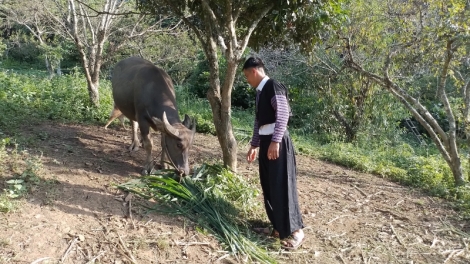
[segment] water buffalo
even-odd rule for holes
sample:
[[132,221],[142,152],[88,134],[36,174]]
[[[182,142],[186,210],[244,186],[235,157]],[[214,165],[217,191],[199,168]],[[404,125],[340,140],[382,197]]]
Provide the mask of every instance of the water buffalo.
[[136,129],[140,127],[142,143],[147,155],[143,173],[149,173],[154,166],[151,155],[152,147],[152,142],[149,136],[150,126],[156,131],[161,131],[161,145],[162,149],[161,158],[161,165],[164,169],[172,166],[182,174],[189,175],[189,168],[188,159],[189,149],[192,144],[196,127],[196,123],[186,114],[183,122],[180,121],[175,96],[174,88],[170,77],[165,71],[157,67],[150,62],[141,58],[136,57],[132,57],[120,61],[115,66],[113,71],[112,84],[113,96],[115,105],[122,113],[126,117],[132,121],[133,133],[131,149],[140,145]]

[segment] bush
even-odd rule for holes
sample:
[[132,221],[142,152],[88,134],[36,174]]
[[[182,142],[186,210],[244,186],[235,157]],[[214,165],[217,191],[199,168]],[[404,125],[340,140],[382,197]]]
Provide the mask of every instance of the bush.
[[[297,146],[300,152],[355,169],[361,171],[375,174],[406,185],[418,188],[430,195],[447,199],[453,202],[457,209],[462,210],[462,214],[466,217],[470,217],[470,186],[465,186],[455,187],[453,175],[449,167],[435,148],[424,146],[412,146],[396,139],[387,141],[376,141],[372,139],[367,142],[352,144],[353,143],[334,142],[322,145],[292,133]],[[468,168],[468,160],[462,158],[462,168]]]
[[72,74],[49,79],[45,77],[34,75],[23,75],[10,72],[1,71],[0,74],[0,111],[4,115],[0,122],[0,126],[10,129],[25,123],[25,119],[33,121],[42,119],[57,120],[72,122],[105,122],[113,105],[110,86],[110,82],[102,81],[100,87],[100,107],[96,108],[90,102],[87,88],[86,80],[83,75],[76,72]]
[[178,104],[178,110],[181,117],[185,114],[195,119],[197,123],[196,130],[199,133],[206,133],[214,135],[217,134],[213,123],[211,107],[207,99],[198,98],[194,98],[193,94],[185,87],[181,86],[176,86],[176,97]]
[[[209,81],[209,65],[206,59],[200,58],[200,61],[197,66],[188,79],[185,83],[191,93],[199,98],[207,98],[207,92],[210,86]],[[242,74],[236,74],[234,83],[232,91],[231,98],[232,107],[237,108],[246,109],[254,107],[256,93],[255,89],[249,86],[246,82]],[[224,57],[219,55],[219,69],[225,69],[226,67],[226,62]],[[222,70],[220,71],[221,83],[223,83],[223,78],[226,73]],[[242,71],[241,64],[239,68],[236,73],[240,73]],[[203,56],[202,52],[199,56]]]
[[39,54],[40,54],[40,50],[38,46],[32,42],[25,42],[23,43],[19,42],[21,43],[16,43],[9,48],[8,51],[7,55],[10,59],[24,63],[39,63],[38,53]]

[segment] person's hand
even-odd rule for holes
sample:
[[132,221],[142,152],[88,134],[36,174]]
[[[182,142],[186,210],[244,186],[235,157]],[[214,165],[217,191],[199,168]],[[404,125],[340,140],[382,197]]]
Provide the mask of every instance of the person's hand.
[[270,160],[274,160],[278,158],[279,156],[279,149],[280,144],[277,142],[271,142],[267,153],[269,161]]
[[248,149],[247,157],[247,161],[250,163],[256,159],[257,149],[257,147],[251,146],[249,150]]

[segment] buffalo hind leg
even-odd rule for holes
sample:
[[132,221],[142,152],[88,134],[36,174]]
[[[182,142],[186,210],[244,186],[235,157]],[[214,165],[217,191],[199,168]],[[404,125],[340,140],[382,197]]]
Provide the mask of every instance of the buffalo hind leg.
[[129,146],[129,151],[136,151],[138,150],[140,146],[140,142],[139,138],[138,133],[139,124],[135,121],[132,121],[132,143],[130,147]]
[[120,110],[115,106],[114,107],[111,113],[107,123],[104,127],[106,129],[116,118],[120,118],[119,119],[123,128],[124,129],[126,130],[127,129],[124,123],[124,116]]

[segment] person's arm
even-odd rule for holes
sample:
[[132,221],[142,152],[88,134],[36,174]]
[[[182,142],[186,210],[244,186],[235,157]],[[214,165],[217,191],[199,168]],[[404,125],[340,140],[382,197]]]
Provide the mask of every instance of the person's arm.
[[252,138],[250,142],[251,146],[255,147],[259,147],[260,144],[259,131],[258,121],[255,117],[255,120],[254,125]]
[[289,119],[289,108],[286,95],[280,94],[279,94],[274,96],[271,100],[271,104],[274,109],[276,113],[276,118],[274,132],[272,136],[272,140],[270,141],[277,142],[281,142],[285,132],[287,128],[287,124]]
[[269,160],[274,160],[279,157],[280,143],[286,130],[289,117],[289,110],[287,100],[285,95],[279,94],[274,96],[271,100],[272,107],[273,107],[276,113],[276,118],[274,131],[268,151],[267,155]]
[[253,131],[253,135],[250,143],[251,145],[249,150],[248,151],[247,156],[247,160],[249,163],[255,160],[256,157],[257,149],[259,146],[260,143],[258,121],[255,117],[255,119]]

